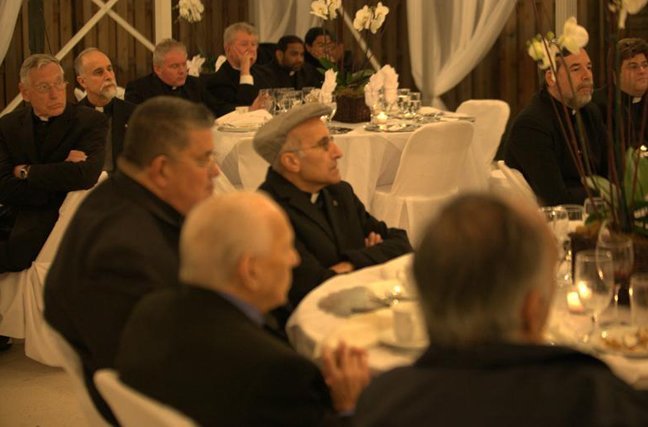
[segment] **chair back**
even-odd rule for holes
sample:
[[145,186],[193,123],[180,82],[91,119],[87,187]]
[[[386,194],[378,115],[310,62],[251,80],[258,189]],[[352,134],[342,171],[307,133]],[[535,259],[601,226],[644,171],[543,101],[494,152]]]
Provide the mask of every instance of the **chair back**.
[[96,372],[94,378],[96,386],[113,411],[122,427],[156,426],[167,427],[196,427],[196,423],[188,417],[170,406],[161,403],[131,388],[119,380],[116,371],[109,369],[103,369]]
[[243,190],[256,190],[264,181],[269,165],[267,161],[257,154],[253,147],[252,138],[245,138],[238,143],[234,148],[238,162],[239,174]]
[[412,134],[405,145],[392,187],[391,194],[397,194],[401,196],[430,196],[447,193],[462,187],[462,177],[465,173],[467,156],[473,137],[473,124],[466,121],[449,122],[434,123],[422,127]]
[[510,114],[510,110],[509,106],[506,102],[501,100],[484,99],[482,100],[469,100],[464,102],[457,108],[456,112],[475,117],[474,128],[474,137],[473,150],[477,159],[479,164],[486,167],[486,171],[490,171],[490,166],[496,154]]
[[527,200],[537,204],[537,199],[532,189],[525,179],[521,172],[506,165],[504,161],[501,160],[497,162],[498,169],[505,175],[508,184],[513,195],[519,198]]
[[237,189],[230,181],[225,174],[221,170],[221,172],[214,180],[214,189],[213,194],[224,194],[232,192],[237,191]]

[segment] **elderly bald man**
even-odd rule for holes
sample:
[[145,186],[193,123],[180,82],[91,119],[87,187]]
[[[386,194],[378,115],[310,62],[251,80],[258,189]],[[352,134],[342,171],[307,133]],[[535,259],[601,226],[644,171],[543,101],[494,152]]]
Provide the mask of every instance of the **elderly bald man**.
[[257,132],[253,141],[255,149],[271,166],[260,189],[269,193],[287,213],[296,234],[296,245],[303,262],[294,270],[294,278],[290,293],[290,301],[294,306],[310,291],[324,281],[338,274],[381,263],[411,251],[411,247],[405,231],[389,227],[368,213],[349,184],[341,180],[337,162],[342,156],[341,150],[335,143],[321,117],[331,113],[330,108],[320,103],[309,103],[295,108],[272,119]]
[[334,351],[324,350],[324,378],[315,364],[301,356],[262,328],[263,314],[286,302],[292,268],[300,262],[293,245],[293,233],[286,214],[268,196],[252,193],[233,193],[214,197],[198,206],[188,217],[182,231],[180,245],[180,278],[184,285],[181,289],[153,294],[143,299],[135,309],[124,331],[116,364],[122,380],[138,390],[180,410],[202,425],[247,426],[309,426],[339,424],[350,420],[336,415],[335,411],[346,413],[354,408],[356,398],[369,380],[365,351],[340,346]]
[[376,379],[361,397],[356,418],[357,426],[422,426],[431,423],[447,426],[613,426],[648,426],[648,402],[646,392],[637,391],[614,375],[601,360],[569,348],[545,345],[542,336],[555,286],[555,268],[558,259],[554,238],[537,209],[483,195],[466,195],[451,202],[429,226],[420,245],[415,252],[413,271],[425,317],[431,345],[412,366],[395,369]]

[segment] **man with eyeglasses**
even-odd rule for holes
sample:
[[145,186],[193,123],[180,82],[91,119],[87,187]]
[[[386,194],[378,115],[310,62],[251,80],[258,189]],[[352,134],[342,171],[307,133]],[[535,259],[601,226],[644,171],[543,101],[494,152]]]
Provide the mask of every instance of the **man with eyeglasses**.
[[213,116],[205,106],[175,97],[156,97],[143,103],[132,115],[116,172],[101,184],[86,198],[69,225],[47,277],[44,295],[46,319],[77,352],[82,362],[86,383],[96,405],[107,418],[115,421],[94,387],[92,377],[97,369],[112,367],[122,329],[133,307],[141,297],[154,290],[177,285],[178,269],[178,240],[183,219],[197,203],[209,197],[213,191],[213,180],[220,172],[214,161],[212,135]]
[[110,60],[103,52],[96,48],[92,47],[84,50],[75,58],[74,65],[77,76],[77,81],[86,92],[86,96],[78,103],[103,113],[109,120],[109,134],[106,141],[106,154],[103,169],[111,173],[116,169],[116,161],[123,147],[123,142],[128,121],[136,106],[130,102],[117,98],[117,87],[114,69]]
[[58,219],[59,209],[68,192],[90,188],[95,185],[101,172],[104,159],[104,147],[107,130],[107,120],[101,113],[66,103],[66,83],[60,62],[52,55],[36,54],[27,58],[21,66],[19,89],[23,98],[29,105],[4,116],[0,120],[0,273],[23,270],[29,267],[38,254]]
[[260,189],[270,194],[287,213],[295,230],[296,246],[302,260],[301,264],[294,269],[292,285],[289,294],[289,301],[294,306],[316,286],[335,275],[382,263],[411,251],[411,246],[405,231],[389,227],[369,214],[348,183],[342,181],[336,161],[343,156],[340,148],[336,145],[321,117],[331,113],[331,108],[319,103],[310,103],[295,108],[272,119],[259,130],[254,137],[253,144],[257,153],[271,165]]
[[183,43],[172,39],[165,39],[157,44],[153,53],[153,72],[143,77],[128,83],[125,90],[125,100],[135,104],[139,104],[150,98],[158,96],[174,96],[206,105],[217,118],[235,109],[229,105],[214,97],[208,92],[199,78],[188,75],[187,62],[187,49]]
[[[646,100],[646,93],[648,89],[648,44],[645,40],[638,38],[626,38],[618,41],[616,47],[616,52],[612,51],[608,62],[614,65],[618,54],[619,66],[618,71],[614,75],[614,81],[611,88],[606,86],[594,92],[593,100],[599,108],[604,122],[611,120],[614,140],[623,140],[627,146],[637,147],[648,142],[648,106]],[[615,101],[617,87],[620,91],[621,97],[620,101],[622,124],[618,127],[616,113],[616,106],[608,111],[610,105],[615,106]],[[610,119],[607,114],[611,113]]]

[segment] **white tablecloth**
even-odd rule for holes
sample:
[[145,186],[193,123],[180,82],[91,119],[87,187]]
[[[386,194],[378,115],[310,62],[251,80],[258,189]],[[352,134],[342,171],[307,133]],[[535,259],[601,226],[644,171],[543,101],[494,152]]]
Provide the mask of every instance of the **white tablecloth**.
[[[293,347],[301,354],[314,360],[318,358],[322,344],[335,346],[339,339],[365,347],[369,353],[369,364],[372,372],[377,373],[412,363],[422,351],[418,350],[403,350],[381,344],[380,337],[385,330],[393,326],[390,309],[381,309],[367,314],[355,314],[349,317],[339,317],[321,309],[319,305],[322,299],[336,292],[359,286],[369,287],[378,295],[384,294],[387,287],[392,286],[399,271],[404,271],[410,262],[412,255],[405,255],[384,264],[367,268],[348,274],[335,276],[322,284],[305,297],[287,323],[287,333]],[[548,326],[548,339],[559,344],[570,345],[585,351],[592,351],[577,342],[588,330],[590,323],[589,317],[582,315],[571,315],[555,309],[551,314]],[[616,374],[630,384],[638,388],[648,389],[648,358],[631,358],[599,352],[598,357],[609,365]]]

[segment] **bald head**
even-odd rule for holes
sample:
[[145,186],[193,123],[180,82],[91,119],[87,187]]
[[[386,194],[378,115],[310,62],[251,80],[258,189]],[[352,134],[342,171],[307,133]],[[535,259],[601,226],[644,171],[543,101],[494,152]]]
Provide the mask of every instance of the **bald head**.
[[554,286],[554,269],[557,259],[555,242],[543,218],[533,206],[484,195],[467,195],[458,198],[445,207],[439,215],[428,227],[414,258],[413,270],[424,308],[430,334],[438,344],[463,345],[480,342],[519,341],[538,341],[543,328]]
[[293,232],[286,215],[270,198],[261,193],[235,192],[210,198],[196,207],[188,216],[181,234],[180,251],[180,279],[186,283],[232,294],[257,307],[260,311],[265,312],[284,303],[292,279],[291,270],[299,261],[293,246]]

